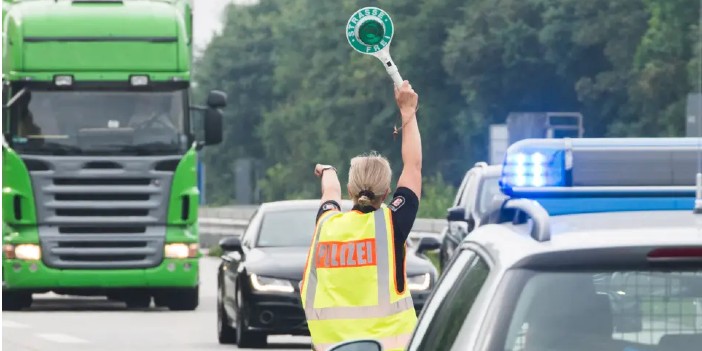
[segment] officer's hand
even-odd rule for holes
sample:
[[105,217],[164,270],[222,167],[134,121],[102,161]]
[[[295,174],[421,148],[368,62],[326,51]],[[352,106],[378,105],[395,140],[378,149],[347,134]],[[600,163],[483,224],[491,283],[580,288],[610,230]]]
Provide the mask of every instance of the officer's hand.
[[410,84],[406,79],[400,88],[395,87],[395,95],[396,101],[402,115],[403,119],[412,117],[417,110],[418,100],[418,96]]
[[333,166],[321,164],[317,164],[315,167],[315,168],[314,172],[317,177],[321,177],[323,172],[326,168],[329,168]]

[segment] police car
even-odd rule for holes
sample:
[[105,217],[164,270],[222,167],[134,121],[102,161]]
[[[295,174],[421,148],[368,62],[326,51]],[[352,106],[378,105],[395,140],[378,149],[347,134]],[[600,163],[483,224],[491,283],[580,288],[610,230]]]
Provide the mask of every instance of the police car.
[[[440,280],[420,317],[408,350],[573,351],[702,351],[702,184],[701,163],[702,140],[690,138],[658,138],[654,139],[575,139],[527,140],[516,143],[508,149],[500,183],[503,196],[496,198],[487,224],[478,228],[462,242],[459,250]],[[336,346],[335,351],[381,351],[380,345],[371,340],[359,340]]]

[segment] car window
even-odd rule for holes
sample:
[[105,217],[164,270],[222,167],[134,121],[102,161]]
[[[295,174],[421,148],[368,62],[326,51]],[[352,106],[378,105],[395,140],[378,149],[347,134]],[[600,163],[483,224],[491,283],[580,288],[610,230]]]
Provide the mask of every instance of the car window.
[[529,272],[530,276],[520,292],[503,346],[505,351],[554,350],[649,350],[672,351],[699,350],[702,340],[702,271],[618,271],[580,272]]
[[257,219],[260,216],[259,209],[256,209],[250,217],[248,224],[245,230],[241,239],[242,245],[245,246],[250,247],[251,243],[259,224]]
[[258,238],[257,236],[256,247],[309,247],[315,230],[315,210],[305,209],[303,210],[293,210],[273,211],[264,213],[262,218]]
[[439,307],[452,287],[459,275],[466,269],[467,265],[471,263],[475,255],[474,251],[464,250],[459,252],[455,260],[451,261],[437,283],[436,287],[427,301],[424,307],[413,336],[413,340],[410,344],[409,350],[416,350],[424,336],[434,317]]
[[426,351],[435,350],[449,350],[454,342],[459,331],[482,287],[487,279],[489,272],[489,268],[486,262],[477,255],[468,267],[466,266],[459,272],[458,277],[444,298],[431,316],[427,315],[431,320],[426,325],[426,329],[419,345],[416,350]]
[[494,197],[500,193],[499,182],[499,177],[485,177],[482,182],[480,186],[479,193],[478,206],[477,211],[480,216],[484,215],[489,210]]

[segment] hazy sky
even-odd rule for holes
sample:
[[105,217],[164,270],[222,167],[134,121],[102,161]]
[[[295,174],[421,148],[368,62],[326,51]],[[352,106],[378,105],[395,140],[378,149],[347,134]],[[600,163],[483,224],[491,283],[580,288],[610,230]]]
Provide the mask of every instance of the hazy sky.
[[200,50],[205,47],[215,33],[220,31],[222,27],[223,12],[225,8],[229,3],[240,4],[250,4],[255,3],[259,0],[192,0],[194,9],[193,28],[194,42],[196,49]]

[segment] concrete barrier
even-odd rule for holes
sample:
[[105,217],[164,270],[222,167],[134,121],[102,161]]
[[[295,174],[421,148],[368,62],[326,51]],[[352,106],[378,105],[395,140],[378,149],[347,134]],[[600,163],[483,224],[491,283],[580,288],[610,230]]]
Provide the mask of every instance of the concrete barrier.
[[[199,209],[199,222],[200,244],[202,248],[209,248],[215,245],[223,238],[227,236],[239,236],[243,234],[250,219],[258,208],[256,205],[244,205],[240,206],[214,207],[203,207]],[[411,240],[416,242],[421,236],[428,235],[439,235],[448,222],[444,219],[433,219],[417,218],[412,229]]]

